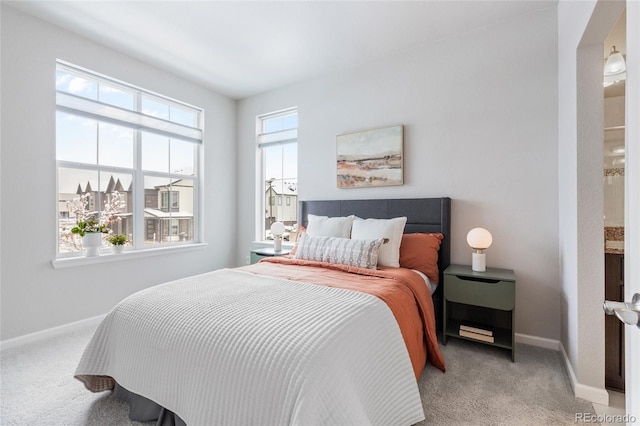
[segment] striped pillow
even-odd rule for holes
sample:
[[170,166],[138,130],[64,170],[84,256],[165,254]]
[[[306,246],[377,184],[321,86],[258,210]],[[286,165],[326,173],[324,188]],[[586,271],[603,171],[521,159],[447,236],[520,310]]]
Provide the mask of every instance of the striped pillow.
[[296,259],[317,261],[354,266],[363,268],[376,269],[378,260],[378,256],[380,247],[383,243],[385,239],[367,240],[359,240],[336,237],[324,237],[312,236],[305,232],[300,238],[294,258]]

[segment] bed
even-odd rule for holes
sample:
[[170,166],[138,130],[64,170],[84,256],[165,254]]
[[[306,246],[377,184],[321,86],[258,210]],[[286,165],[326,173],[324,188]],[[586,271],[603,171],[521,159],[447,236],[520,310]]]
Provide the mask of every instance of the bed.
[[[437,285],[432,295],[422,275],[408,269],[391,267],[365,268],[304,258],[306,243],[301,242],[298,255],[263,260],[257,264],[239,268],[219,270],[149,288],[126,298],[104,318],[86,349],[74,375],[91,391],[115,390],[117,396],[131,403],[130,419],[141,421],[158,420],[158,424],[216,425],[221,424],[413,424],[425,418],[416,381],[427,361],[445,371],[435,333],[441,298]],[[405,234],[443,234],[437,255],[438,275],[432,281],[441,281],[443,271],[449,263],[450,198],[300,201],[298,222],[307,228],[309,216],[340,218],[354,215],[360,218],[387,219],[406,217]],[[316,236],[304,237],[314,243]],[[388,242],[378,240],[378,248]]]

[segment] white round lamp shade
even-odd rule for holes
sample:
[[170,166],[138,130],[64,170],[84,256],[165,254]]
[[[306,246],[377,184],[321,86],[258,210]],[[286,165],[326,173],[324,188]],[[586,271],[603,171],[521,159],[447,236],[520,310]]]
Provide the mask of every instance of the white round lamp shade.
[[475,228],[468,232],[467,238],[467,242],[469,246],[475,249],[485,249],[489,247],[492,243],[492,237],[489,231],[483,228]]
[[472,254],[472,271],[485,272],[486,270],[486,256],[483,250],[489,247],[492,243],[492,237],[489,231],[483,228],[473,228],[467,235],[467,242],[474,251]]
[[271,229],[271,233],[275,236],[280,236],[284,234],[285,228],[284,224],[281,222],[274,222],[271,226],[270,231]]

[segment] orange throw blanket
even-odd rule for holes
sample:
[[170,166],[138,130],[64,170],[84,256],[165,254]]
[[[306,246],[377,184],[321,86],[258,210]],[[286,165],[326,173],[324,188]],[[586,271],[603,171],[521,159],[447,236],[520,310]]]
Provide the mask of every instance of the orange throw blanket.
[[239,268],[244,271],[283,278],[296,281],[346,289],[367,293],[378,297],[388,305],[397,320],[411,360],[416,378],[419,379],[427,359],[436,367],[445,372],[445,364],[437,342],[433,301],[423,280],[412,270],[401,268],[384,268],[375,270],[321,262],[291,259],[283,256],[262,259],[259,263]]

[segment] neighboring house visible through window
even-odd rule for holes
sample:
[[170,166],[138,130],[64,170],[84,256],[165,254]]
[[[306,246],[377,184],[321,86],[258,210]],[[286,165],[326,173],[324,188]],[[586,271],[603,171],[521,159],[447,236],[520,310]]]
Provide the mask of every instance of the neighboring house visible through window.
[[[284,238],[289,240],[297,230],[297,140],[298,118],[297,109],[294,108],[263,115],[258,117],[258,145],[261,150],[262,160],[262,176],[261,181],[264,185],[258,212],[259,220],[262,225],[258,236],[259,240],[272,238],[270,231],[271,223],[278,221],[285,225],[286,232]],[[284,196],[286,201],[282,202]]]
[[[162,197],[161,210],[165,212],[172,211],[179,211],[179,191],[170,191],[168,189],[160,190],[160,193]],[[173,185],[175,186],[180,182],[174,182]]]
[[144,249],[155,245],[198,241],[200,184],[198,166],[201,153],[203,113],[201,109],[59,61],[56,70],[57,107],[56,124],[57,191],[58,195],[58,253],[62,255],[82,251],[82,240],[69,232],[82,217],[91,217],[107,225],[111,232],[126,235],[134,249]]

